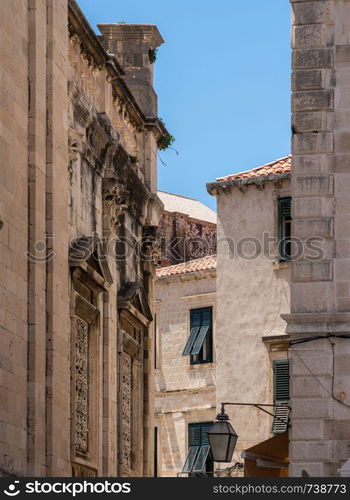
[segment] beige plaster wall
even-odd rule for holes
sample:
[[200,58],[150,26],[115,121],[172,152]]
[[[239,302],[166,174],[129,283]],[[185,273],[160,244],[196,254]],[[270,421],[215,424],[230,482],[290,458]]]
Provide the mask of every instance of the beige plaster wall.
[[[217,353],[217,406],[222,401],[256,403],[272,403],[272,357],[267,345],[263,344],[262,337],[266,336],[283,335],[285,330],[285,322],[280,318],[280,314],[289,310],[289,296],[290,264],[275,262],[276,245],[272,243],[270,257],[258,256],[249,260],[244,260],[235,253],[242,238],[254,238],[261,243],[265,232],[271,238],[277,237],[277,196],[290,195],[290,180],[284,180],[281,188],[272,182],[266,182],[263,189],[259,189],[254,185],[250,185],[244,193],[236,187],[231,188],[230,192],[220,194],[217,199],[218,223],[217,311],[216,333]],[[240,451],[270,437],[271,425],[271,417],[251,407],[227,407],[226,409],[239,438],[233,461],[240,461]],[[252,254],[258,247],[248,242],[244,245],[246,255]],[[286,353],[278,357],[286,358]]]

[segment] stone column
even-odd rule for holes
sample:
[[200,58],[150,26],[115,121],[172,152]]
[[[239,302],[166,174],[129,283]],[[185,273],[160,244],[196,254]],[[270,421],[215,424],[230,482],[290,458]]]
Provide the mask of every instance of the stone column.
[[155,25],[104,24],[97,25],[102,34],[100,39],[106,50],[117,57],[125,72],[123,79],[132,93],[132,97],[136,102],[148,122],[143,131],[143,139],[140,153],[140,164],[144,166],[144,174],[147,185],[153,193],[157,193],[157,135],[152,131],[157,121],[158,107],[157,95],[153,87],[154,61],[155,51],[164,41]]
[[[345,430],[350,428],[350,339],[326,336],[350,333],[350,156],[350,0],[291,0],[293,16],[293,67],[292,84],[293,140],[292,144],[293,160],[293,234],[305,244],[302,257],[293,262],[291,290],[291,314],[283,317],[288,321],[287,330],[293,341],[318,336],[322,337],[290,346],[292,407],[290,438],[291,476],[338,476],[337,470],[350,455],[350,434]],[[320,238],[319,251],[309,251],[307,240],[315,237]]]

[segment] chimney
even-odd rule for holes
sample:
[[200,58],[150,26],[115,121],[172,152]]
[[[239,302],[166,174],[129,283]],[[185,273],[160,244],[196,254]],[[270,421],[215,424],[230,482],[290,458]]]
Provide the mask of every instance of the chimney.
[[157,96],[153,87],[153,65],[150,60],[150,52],[159,47],[164,41],[155,25],[104,24],[99,24],[98,27],[102,35],[100,39],[103,45],[107,51],[115,55],[125,71],[126,75],[124,79],[132,92],[136,100],[146,117],[157,117]]

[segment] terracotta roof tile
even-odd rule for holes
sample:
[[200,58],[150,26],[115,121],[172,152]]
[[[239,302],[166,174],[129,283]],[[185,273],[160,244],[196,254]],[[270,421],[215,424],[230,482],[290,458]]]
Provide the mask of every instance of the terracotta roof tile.
[[202,271],[216,270],[216,255],[211,255],[202,258],[171,266],[157,269],[156,273],[158,278],[164,278],[176,275],[184,274]]
[[216,179],[218,182],[225,181],[237,180],[261,178],[262,179],[271,175],[291,173],[291,156],[287,156],[251,170],[230,175],[222,177]]

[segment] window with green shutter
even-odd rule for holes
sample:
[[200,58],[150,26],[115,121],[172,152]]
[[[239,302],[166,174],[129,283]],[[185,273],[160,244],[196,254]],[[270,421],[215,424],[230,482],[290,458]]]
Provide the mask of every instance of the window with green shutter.
[[290,197],[278,198],[278,253],[280,261],[287,261],[291,260],[291,236],[292,214],[291,210],[292,198]]
[[187,473],[192,476],[207,474],[213,474],[214,463],[211,456],[208,433],[213,424],[210,422],[205,422],[203,423],[193,423],[188,425],[188,452],[184,466],[182,470],[183,473]]
[[213,350],[212,343],[213,345],[212,324],[212,307],[205,307],[207,308],[194,309],[190,311],[190,333],[186,342],[186,344],[182,354],[184,356],[190,356],[190,364],[201,364],[213,362]]
[[276,404],[274,415],[276,416],[273,421],[272,432],[275,434],[279,434],[284,432],[288,429],[289,407],[289,401],[290,397],[289,392],[289,359],[284,360],[275,360],[273,363],[273,390],[274,404]]

